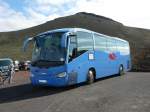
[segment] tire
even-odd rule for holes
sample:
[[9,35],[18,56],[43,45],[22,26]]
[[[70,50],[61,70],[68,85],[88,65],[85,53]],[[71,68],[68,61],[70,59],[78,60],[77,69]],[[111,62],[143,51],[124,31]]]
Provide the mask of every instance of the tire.
[[94,72],[91,70],[89,70],[87,76],[87,84],[92,84],[95,80]]
[[121,76],[125,74],[124,69],[125,68],[121,65],[120,64],[119,71],[119,75]]

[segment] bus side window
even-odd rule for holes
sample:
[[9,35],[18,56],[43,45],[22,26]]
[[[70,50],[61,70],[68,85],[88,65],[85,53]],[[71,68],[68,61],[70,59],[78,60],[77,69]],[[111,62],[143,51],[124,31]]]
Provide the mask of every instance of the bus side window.
[[106,38],[105,37],[100,35],[94,34],[95,42],[95,49],[101,51],[106,51],[107,47],[106,46]]
[[107,48],[109,52],[116,52],[117,50],[117,43],[115,39],[112,39],[108,38],[107,41]]
[[118,40],[120,41],[117,41],[117,50],[122,54],[129,54],[129,44],[126,42],[122,41]]
[[78,54],[79,55],[80,55],[89,50],[93,50],[94,42],[93,41],[93,37],[92,33],[84,32],[79,31],[78,33],[77,31],[77,42],[78,48],[77,46]]

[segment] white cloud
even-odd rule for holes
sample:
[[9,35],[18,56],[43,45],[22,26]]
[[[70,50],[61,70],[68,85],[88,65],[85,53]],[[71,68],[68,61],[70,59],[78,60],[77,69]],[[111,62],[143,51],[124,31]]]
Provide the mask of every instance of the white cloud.
[[53,0],[55,1],[49,0],[25,0],[23,8],[25,12],[17,11],[16,11],[9,6],[5,1],[0,0],[0,32],[3,31],[16,30],[25,28],[37,25],[53,19],[57,17],[64,16],[72,14],[79,12],[88,12],[93,13],[111,18],[124,24],[130,26],[141,27],[150,29],[150,15],[148,12],[150,9],[149,4],[150,4],[149,0]]
[[18,28],[22,28],[23,25],[23,27],[26,26],[22,24],[24,23],[20,24],[20,19],[17,19],[20,18],[23,20],[25,20],[24,15],[23,17],[22,13],[18,12],[16,12],[9,7],[9,5],[4,2],[1,1],[0,8],[0,31],[11,30],[15,27],[13,26],[17,26]]
[[27,5],[30,7],[32,7],[33,10],[41,13],[46,15],[55,13],[59,14],[66,13],[64,12],[68,10],[68,7],[69,9],[72,8],[73,4],[77,3],[76,2],[76,0],[53,0],[55,1],[49,0],[31,0],[33,1],[29,0],[26,0]]
[[130,26],[140,27],[145,28],[149,28],[150,30],[150,14],[147,12],[150,10],[149,3],[150,5],[150,1],[148,0],[92,0],[87,2],[86,0],[79,0],[77,3],[75,11],[84,11],[93,13],[104,16],[111,18],[124,24]]
[[24,16],[22,12],[16,12],[15,10],[11,9],[9,5],[4,2],[1,1],[0,8],[0,31],[5,31],[14,30],[21,29],[27,27],[33,26],[34,24],[34,22],[32,21],[30,21],[30,19]]
[[69,0],[52,0],[54,1],[46,0],[37,0],[34,2],[36,2],[41,5],[57,5],[55,6],[61,5],[65,3],[67,3],[71,1]]
[[18,30],[34,26],[40,24],[41,24],[45,22],[53,19],[57,17],[59,17],[59,15],[55,14],[50,15],[52,16],[47,16],[34,10],[34,9],[29,7],[25,7],[24,9],[26,13],[21,12],[17,11],[16,11],[13,9],[6,3],[2,1],[0,1],[1,2],[0,7],[0,32],[7,31]]

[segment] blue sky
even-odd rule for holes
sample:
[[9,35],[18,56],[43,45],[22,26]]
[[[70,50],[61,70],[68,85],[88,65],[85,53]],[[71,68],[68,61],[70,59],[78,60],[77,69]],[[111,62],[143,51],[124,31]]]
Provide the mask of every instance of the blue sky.
[[24,0],[5,0],[5,2],[11,6],[9,7],[17,11],[23,11],[23,7],[25,6]]
[[150,4],[149,0],[0,0],[0,32],[7,31],[11,31],[18,30],[38,25],[54,19],[60,17],[69,15],[74,14],[78,12],[85,12],[94,13],[98,15],[100,15],[111,18],[124,24],[124,25],[136,27],[145,28],[150,29],[150,15],[148,12],[150,9],[149,3]]

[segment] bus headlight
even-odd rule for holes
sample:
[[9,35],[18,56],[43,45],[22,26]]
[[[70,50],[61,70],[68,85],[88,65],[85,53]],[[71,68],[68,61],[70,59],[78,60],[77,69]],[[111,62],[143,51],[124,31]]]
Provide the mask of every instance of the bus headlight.
[[34,77],[34,74],[31,73],[30,76],[33,77]]
[[61,78],[66,76],[66,72],[62,72],[62,73],[57,74],[57,77]]

